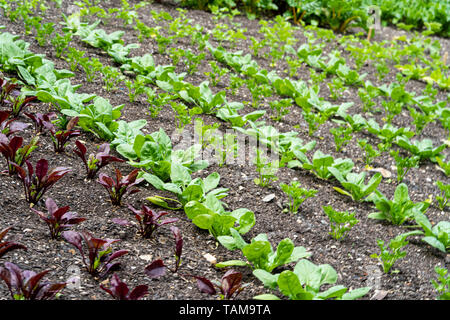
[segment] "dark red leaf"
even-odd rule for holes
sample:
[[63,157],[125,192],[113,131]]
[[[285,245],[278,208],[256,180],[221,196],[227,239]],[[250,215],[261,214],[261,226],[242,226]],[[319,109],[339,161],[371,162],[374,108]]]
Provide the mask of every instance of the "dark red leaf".
[[147,276],[151,278],[157,278],[162,276],[165,275],[166,269],[166,267],[161,259],[154,260],[151,264],[146,267],[144,271]]

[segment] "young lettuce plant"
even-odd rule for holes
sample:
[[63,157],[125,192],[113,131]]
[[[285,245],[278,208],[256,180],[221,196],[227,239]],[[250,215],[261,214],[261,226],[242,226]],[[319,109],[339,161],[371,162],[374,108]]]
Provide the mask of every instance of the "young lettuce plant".
[[71,212],[69,206],[58,208],[55,202],[52,198],[47,198],[45,203],[47,210],[48,214],[46,214],[33,208],[30,209],[37,214],[48,226],[50,231],[50,235],[52,239],[56,239],[60,236],[61,232],[66,230],[73,226],[82,222],[87,219],[85,218],[78,217],[76,212]]
[[110,146],[107,142],[103,144],[98,147],[98,151],[95,155],[91,153],[88,158],[86,157],[87,149],[85,145],[81,142],[78,139],[75,143],[77,149],[72,150],[80,157],[84,164],[86,169],[87,179],[94,179],[98,171],[102,168],[113,162],[125,162],[125,160],[116,157],[109,154],[110,152]]
[[[197,286],[201,292],[206,293],[210,295],[216,295],[218,294],[221,300],[227,300],[236,299],[240,292],[242,292],[248,284],[242,284],[242,273],[232,269],[226,272],[222,277],[220,281],[211,281],[204,277],[198,276],[193,276],[197,281]],[[217,292],[216,287],[219,289],[219,293]]]
[[407,184],[401,183],[397,187],[394,193],[394,196],[392,200],[388,200],[380,191],[376,190],[367,200],[373,202],[378,210],[377,212],[368,214],[368,218],[380,220],[386,220],[396,225],[400,225],[411,219],[414,219],[416,210],[423,213],[428,209],[430,203],[427,201],[416,203],[410,200]]
[[[324,291],[320,290],[321,286],[329,284],[332,285],[336,283],[338,279],[338,275],[335,269],[329,264],[316,265],[305,259],[299,260],[293,270],[286,270],[278,274],[271,274],[265,270],[257,269],[252,272],[266,287],[273,289],[278,288],[279,292],[291,300],[324,300],[328,299],[345,300],[354,300],[360,298],[368,293],[372,287],[364,287],[348,291],[348,289],[342,285],[337,285],[330,287]],[[253,297],[254,299],[261,300],[280,300],[276,295],[270,294],[264,294]]]
[[13,250],[20,249],[27,250],[27,248],[23,245],[14,242],[8,241],[3,241],[6,235],[12,227],[8,227],[0,231],[0,258],[1,258],[7,253]]
[[420,141],[416,141],[412,142],[404,137],[397,137],[396,144],[402,148],[407,150],[413,154],[419,157],[421,162],[427,159],[430,159],[430,161],[435,161],[435,158],[441,155],[441,153],[447,146],[445,143],[437,147],[433,147],[433,141],[430,139],[424,139]]
[[450,221],[439,221],[436,225],[432,226],[426,215],[420,212],[416,211],[415,214],[415,220],[417,224],[421,226],[424,231],[425,235],[422,240],[430,245],[435,248],[445,253],[450,250]]
[[367,185],[364,184],[366,172],[356,173],[350,172],[344,177],[340,171],[336,168],[330,167],[329,170],[340,183],[345,190],[338,187],[333,187],[336,191],[340,193],[351,197],[355,201],[361,201],[375,191],[382,179],[382,175],[380,173],[376,173],[369,181]]
[[175,240],[175,251],[174,249],[175,260],[174,267],[170,268],[164,264],[163,259],[158,259],[154,261],[145,268],[145,274],[150,278],[158,278],[166,274],[166,268],[173,273],[177,273],[182,261],[181,257],[182,253],[183,243],[183,239],[179,228],[173,226],[170,228],[174,236]]
[[123,196],[127,193],[130,195],[136,193],[140,191],[139,189],[131,189],[136,185],[140,183],[144,180],[143,178],[137,179],[137,176],[139,172],[139,169],[135,169],[126,176],[123,176],[120,170],[116,169],[115,171],[116,175],[116,180],[110,177],[103,173],[99,173],[98,183],[105,187],[109,194],[112,205],[119,206],[121,205]]
[[353,169],[354,165],[353,161],[350,159],[340,159],[342,158],[334,159],[332,155],[324,154],[322,151],[318,150],[313,155],[312,163],[306,156],[306,155],[300,152],[295,153],[297,157],[301,164],[301,168],[311,171],[315,175],[320,178],[326,180],[332,176],[332,172],[328,169],[334,168],[340,172],[342,176],[346,176]]
[[[93,237],[89,232],[81,232],[81,233],[69,230],[62,232],[62,236],[66,241],[74,246],[81,254],[83,263],[90,274],[102,278],[119,266],[121,262],[113,262],[113,261],[129,252],[126,250],[120,250],[113,252],[111,245],[119,241],[115,239],[102,239]],[[87,252],[85,251],[85,247],[87,248]],[[82,245],[84,241],[85,246]]]
[[[138,223],[138,233],[144,238],[150,238],[156,231],[160,226],[175,222],[179,220],[178,218],[166,218],[162,220],[160,219],[169,213],[164,211],[157,212],[149,208],[148,206],[142,205],[141,210],[136,209],[130,205],[127,207],[133,212],[136,219]],[[128,226],[132,224],[128,220],[118,219],[117,218],[112,221],[118,224]]]
[[120,279],[116,273],[114,273],[110,281],[110,287],[108,288],[102,285],[101,283],[100,288],[105,291],[109,294],[116,300],[138,300],[145,296],[149,294],[147,285],[137,285],[134,289],[130,291],[127,284]]
[[275,252],[273,250],[271,243],[269,242],[266,234],[260,234],[251,240],[251,244],[245,243],[238,233],[231,236],[219,237],[218,241],[228,248],[236,248],[241,249],[244,256],[246,257],[247,261],[237,260],[231,260],[216,264],[216,267],[247,266],[254,270],[257,269],[262,269],[268,272],[272,272],[276,268],[292,262],[296,262],[300,259],[309,257],[312,254],[303,247],[299,246],[296,247],[290,238],[286,238],[280,241]]
[[51,187],[68,173],[72,170],[70,168],[62,167],[56,167],[50,170],[48,168],[48,161],[45,159],[41,159],[36,162],[35,170],[30,162],[26,159],[25,163],[28,169],[26,170],[14,163],[12,164],[16,169],[19,177],[22,181],[25,193],[26,201],[32,204],[36,204]]
[[33,271],[20,269],[17,265],[9,262],[5,262],[4,267],[0,267],[0,279],[4,281],[11,295],[14,300],[49,300],[54,298],[66,285],[66,283],[59,283],[51,284],[42,280],[45,275],[50,272],[50,270],[46,270],[39,273]]
[[413,231],[401,234],[390,240],[388,245],[385,245],[385,242],[382,240],[377,240],[377,243],[380,249],[380,254],[373,254],[369,257],[378,259],[382,264],[383,269],[384,273],[389,273],[393,265],[400,259],[404,258],[408,252],[400,250],[407,245],[409,241],[406,241],[406,238],[413,235],[419,235],[423,232],[415,230],[417,231]]

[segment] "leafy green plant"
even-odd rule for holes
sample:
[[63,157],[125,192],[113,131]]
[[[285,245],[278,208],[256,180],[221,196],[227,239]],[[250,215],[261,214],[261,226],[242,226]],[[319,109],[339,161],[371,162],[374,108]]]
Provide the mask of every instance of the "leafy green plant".
[[211,79],[211,83],[213,86],[217,86],[217,85],[224,76],[229,73],[229,69],[220,67],[215,60],[209,61],[210,66],[212,71],[205,72],[205,75],[209,77]]
[[377,245],[379,246],[380,252],[379,254],[373,254],[369,257],[377,259],[382,263],[384,273],[388,273],[396,262],[401,259],[405,257],[407,253],[406,251],[400,251],[409,243],[406,239],[410,236],[423,234],[421,232],[416,230],[411,232],[403,233],[390,240],[387,246],[384,241],[379,239],[377,241]]
[[262,187],[266,187],[270,186],[272,182],[278,180],[276,173],[279,168],[279,160],[274,161],[270,161],[270,159],[265,159],[261,153],[261,151],[258,147],[256,150],[256,156],[254,160],[254,165],[255,163],[257,174],[258,172],[258,177],[254,179],[254,183]]
[[438,187],[440,191],[440,195],[435,197],[441,210],[444,210],[445,207],[450,206],[450,184],[445,184],[442,182],[438,180],[435,183]]
[[438,294],[437,299],[442,300],[450,300],[450,277],[446,274],[448,274],[448,269],[442,268],[438,266],[437,265],[434,269],[437,275],[437,279],[435,279],[431,280],[431,282]]
[[351,172],[347,173],[345,176],[337,169],[333,167],[327,168],[340,183],[345,190],[338,187],[332,187],[337,191],[342,194],[349,196],[356,201],[360,201],[374,192],[380,183],[382,179],[382,175],[377,172],[368,182],[366,186],[365,182],[366,172],[357,173]]
[[358,144],[360,148],[364,151],[365,155],[364,161],[366,165],[367,166],[371,165],[371,164],[374,160],[375,159],[381,155],[381,153],[378,148],[377,146],[374,146],[370,143],[369,143],[367,139],[358,139]]
[[301,163],[301,168],[312,171],[312,173],[318,177],[325,180],[331,177],[333,173],[328,169],[334,168],[341,172],[341,176],[345,176],[353,169],[354,165],[353,161],[350,159],[343,159],[339,158],[335,159],[331,155],[325,154],[321,151],[317,150],[314,154],[311,162],[303,153],[296,152],[295,154]]
[[[246,243],[242,238],[233,244],[234,246],[238,245],[238,247],[233,247],[241,250],[247,261],[239,260],[233,260],[217,263],[215,267],[243,266],[247,266],[253,269],[261,269],[270,272],[276,268],[292,262],[296,262],[300,259],[309,257],[311,253],[301,246],[295,246],[291,239],[287,238],[280,241],[277,247],[276,251],[274,251],[270,242],[269,242],[266,234],[260,234],[253,238],[250,244]],[[228,241],[229,236],[217,239],[223,244],[225,243],[227,248],[234,248],[225,242]],[[237,237],[235,234],[233,237]]]
[[378,189],[366,200],[372,201],[375,205],[378,211],[368,215],[369,218],[380,220],[386,220],[396,225],[400,225],[409,220],[414,218],[417,211],[424,213],[429,208],[430,203],[427,201],[416,203],[410,200],[407,184],[402,183],[397,186],[392,200],[388,200]]
[[445,252],[450,249],[450,221],[439,221],[436,225],[432,226],[426,215],[420,212],[415,212],[415,220],[417,224],[421,226],[425,233],[425,235],[422,240],[440,251]]
[[331,206],[323,206],[322,208],[324,212],[328,217],[330,221],[331,232],[329,234],[336,240],[340,240],[345,238],[347,233],[360,221],[354,217],[355,213],[350,213],[347,211],[338,211],[334,210]]
[[397,173],[397,182],[402,182],[404,178],[408,172],[411,168],[417,168],[419,164],[420,160],[420,156],[404,157],[401,156],[399,151],[397,150],[391,150],[390,155],[394,157],[396,165]]
[[445,159],[440,157],[436,157],[435,159],[437,162],[441,170],[446,176],[450,176],[450,160],[449,162],[445,162]]
[[280,185],[281,190],[288,195],[289,199],[289,212],[296,214],[298,213],[298,210],[301,204],[308,198],[314,197],[318,191],[313,189],[306,189],[300,187],[300,183],[296,181],[292,181],[289,185],[282,183]]
[[273,101],[269,102],[269,105],[272,110],[274,114],[271,118],[276,121],[280,121],[285,115],[289,114],[290,110],[289,107],[293,104],[293,100],[289,98],[285,99]]
[[[348,291],[348,288],[341,285],[337,285],[330,287],[324,291],[319,290],[324,285],[332,285],[336,283],[338,279],[338,275],[336,271],[331,265],[327,264],[316,265],[305,259],[298,261],[293,270],[285,270],[278,274],[271,274],[264,270],[258,269],[252,272],[266,287],[273,289],[278,288],[279,292],[291,300],[324,300],[328,299],[345,300],[355,300],[367,294],[371,289],[371,287],[364,287]],[[280,300],[276,295],[270,294],[264,294],[253,297],[254,299],[261,300]]]
[[333,135],[336,149],[336,152],[340,152],[344,146],[345,146],[351,141],[352,137],[353,129],[349,126],[339,126],[335,128],[330,128],[329,132]]
[[430,139],[417,140],[413,142],[403,137],[398,137],[396,140],[396,144],[402,148],[406,149],[414,155],[418,156],[421,162],[427,159],[431,161],[435,161],[435,158],[440,155],[440,154],[447,146],[446,144],[442,144],[436,147],[433,146],[433,141]]

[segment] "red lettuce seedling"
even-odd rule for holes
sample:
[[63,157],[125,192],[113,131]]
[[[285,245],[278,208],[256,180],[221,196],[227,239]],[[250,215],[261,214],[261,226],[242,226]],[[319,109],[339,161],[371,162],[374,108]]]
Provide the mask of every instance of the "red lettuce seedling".
[[25,246],[14,242],[6,241],[2,241],[8,232],[12,227],[8,227],[0,231],[0,258],[8,252],[17,249],[22,249],[26,251],[27,249]]
[[27,112],[23,113],[28,117],[34,122],[35,130],[36,133],[42,133],[43,129],[45,128],[49,130],[50,132],[54,127],[54,125],[51,120],[57,116],[55,112],[50,112],[45,114],[39,113],[34,114],[32,113],[25,113]]
[[35,172],[32,165],[28,160],[24,161],[27,167],[27,171],[23,168],[14,163],[11,164],[16,168],[19,177],[22,181],[24,188],[26,201],[32,204],[36,204],[47,191],[58,181],[72,169],[64,167],[58,167],[48,170],[48,161],[45,159],[39,159],[36,164]]
[[177,272],[181,264],[181,257],[183,244],[183,240],[179,228],[172,226],[171,230],[175,238],[175,248],[174,252],[175,258],[175,267],[172,269],[168,267],[164,264],[163,260],[159,259],[156,260],[146,267],[144,271],[147,276],[151,278],[157,278],[165,275],[166,269],[167,269],[173,273]]
[[237,295],[249,284],[242,285],[242,273],[234,270],[228,270],[222,277],[220,282],[215,281],[211,282],[211,281],[204,277],[198,276],[193,276],[197,281],[197,285],[200,291],[212,295],[216,295],[217,293],[216,287],[220,290],[219,295],[221,299],[227,299],[225,300],[236,299]]
[[74,117],[67,123],[66,128],[61,130],[56,130],[55,126],[51,127],[49,125],[48,129],[50,130],[55,152],[59,153],[64,152],[66,146],[69,140],[73,137],[79,136],[81,134],[80,130],[73,130],[73,129],[80,119],[78,117]]
[[47,198],[46,202],[45,202],[48,213],[47,215],[42,212],[31,208],[31,210],[37,214],[40,218],[46,222],[49,228],[51,237],[53,239],[57,239],[60,235],[61,232],[66,230],[72,226],[80,223],[86,220],[86,218],[77,217],[77,213],[69,211],[70,207],[68,206],[58,208],[55,202],[52,198]]
[[6,267],[0,267],[0,278],[4,281],[10,292],[12,298],[16,300],[46,300],[51,299],[66,286],[66,283],[58,283],[52,284],[43,281],[43,277],[51,270],[46,270],[39,273],[27,270],[22,270],[16,265],[7,261],[4,265]]
[[15,120],[17,119],[12,119],[8,120],[10,116],[11,113],[8,111],[0,111],[0,133],[7,135],[5,136],[9,136],[17,132],[23,131],[23,130],[29,126],[29,124],[17,121]]
[[105,187],[109,194],[112,204],[117,206],[121,206],[121,200],[125,193],[133,194],[140,191],[139,189],[131,189],[136,185],[143,181],[143,178],[137,179],[139,169],[135,169],[126,176],[122,176],[122,174],[119,169],[116,169],[116,180],[115,180],[103,173],[100,172],[98,182]]
[[[114,243],[120,241],[115,239],[102,239],[93,237],[89,232],[81,232],[69,231],[62,232],[62,235],[65,239],[67,241],[78,249],[82,257],[82,260],[88,272],[92,275],[102,278],[120,265],[120,262],[113,263],[114,260],[128,253],[128,250],[120,250],[113,252],[111,246]],[[83,245],[83,241],[88,250],[86,255]]]
[[9,83],[9,82],[3,79],[0,79],[0,105],[2,105],[2,106],[6,104],[5,101],[7,101],[6,98],[8,98],[11,93],[18,85],[18,84]]
[[39,137],[35,136],[28,145],[21,147],[23,142],[23,137],[15,136],[10,139],[7,138],[6,135],[0,133],[0,153],[5,157],[7,164],[8,169],[8,173],[11,175],[16,172],[15,167],[11,164],[14,163],[18,165],[18,166],[22,167],[25,161],[29,159],[33,150],[37,148],[38,138]]
[[110,283],[110,288],[107,288],[102,285],[99,287],[111,295],[114,299],[119,300],[138,300],[149,293],[147,285],[142,285],[136,286],[130,293],[130,291],[126,283],[120,280],[117,274],[113,274]]
[[[144,238],[150,238],[159,227],[166,224],[173,223],[179,220],[178,218],[166,218],[160,221],[163,216],[168,214],[168,212],[157,212],[149,208],[148,206],[142,205],[141,210],[136,209],[130,205],[127,207],[133,212],[138,223],[138,231],[140,235]],[[132,225],[128,220],[120,219],[113,219],[113,222],[122,225]]]
[[87,174],[87,179],[94,179],[98,171],[105,166],[112,162],[125,162],[125,160],[110,155],[110,147],[108,143],[105,143],[99,146],[99,151],[96,155],[90,154],[88,158],[86,158],[87,150],[86,146],[77,140],[75,144],[77,148],[73,150],[81,159],[85,165]]
[[31,96],[25,97],[20,95],[16,97],[14,101],[10,103],[11,105],[11,117],[16,118],[20,115],[21,111],[31,105],[31,103],[37,100],[37,96]]

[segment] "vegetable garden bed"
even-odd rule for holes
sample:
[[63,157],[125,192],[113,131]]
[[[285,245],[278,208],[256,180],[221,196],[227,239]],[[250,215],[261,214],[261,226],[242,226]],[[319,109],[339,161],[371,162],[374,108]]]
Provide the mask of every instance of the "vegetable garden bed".
[[[68,2],[59,8],[54,1],[40,1],[48,9],[34,8],[43,20],[10,17],[18,5],[14,3],[0,20],[0,69],[5,83],[22,82],[5,98],[14,101],[17,88],[38,99],[25,106],[13,123],[28,123],[23,130],[1,137],[2,150],[16,147],[20,136],[25,146],[36,139],[36,129],[30,115],[55,112],[54,127],[46,120],[28,161],[39,177],[45,158],[49,168],[70,168],[34,205],[27,201],[20,175],[29,172],[25,163],[10,174],[3,158],[0,182],[0,230],[11,227],[3,240],[25,245],[0,256],[0,267],[12,263],[24,270],[48,271],[44,279],[52,283],[67,283],[57,296],[63,300],[93,300],[113,298],[99,286],[111,288],[114,273],[131,288],[146,284],[149,293],[142,299],[219,299],[207,280],[220,280],[229,269],[237,271],[232,276],[242,280],[243,289],[235,298],[333,298],[337,296],[347,298],[407,300],[435,299],[449,291],[435,289],[436,267],[448,269],[450,241],[449,218],[449,146],[448,39],[385,27],[367,42],[364,33],[335,34],[327,29],[295,26],[278,17],[273,20],[249,20],[246,16],[181,9],[168,2],[104,1],[97,5]],[[110,246],[118,253],[110,266],[82,260],[76,232],[86,231],[98,239],[116,239]],[[52,239],[48,227],[38,214],[55,207],[68,207],[81,219]],[[74,151],[86,149],[86,158],[105,142],[111,146],[111,160],[88,180],[84,163]],[[131,187],[116,205],[105,188],[119,171],[125,176],[138,169],[137,184]],[[153,213],[168,212],[160,218],[161,225],[145,238],[135,215],[140,209]],[[379,247],[405,236],[392,266]],[[74,131],[56,153],[53,141],[61,128]],[[348,230],[332,230],[332,221],[327,212],[349,219],[340,225]],[[311,284],[290,292],[283,285],[283,280]],[[12,299],[4,280],[0,286],[0,299]],[[256,164],[256,145],[263,153]],[[214,158],[193,159],[200,153]],[[322,273],[322,284],[312,276]],[[245,137],[259,137],[259,146],[252,140]],[[0,110],[12,109],[6,101]],[[192,145],[203,142],[205,150]]]

